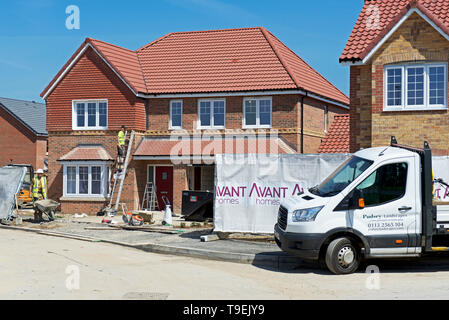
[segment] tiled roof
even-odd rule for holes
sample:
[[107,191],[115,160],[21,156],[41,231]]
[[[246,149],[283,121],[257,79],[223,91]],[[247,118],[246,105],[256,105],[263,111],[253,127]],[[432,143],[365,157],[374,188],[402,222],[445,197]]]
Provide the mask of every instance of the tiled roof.
[[6,98],[0,98],[0,107],[2,107],[9,113],[18,120],[31,130],[34,134],[38,135],[42,135],[46,136],[48,134],[46,130],[46,105],[32,101],[28,101]]
[[[249,28],[170,33],[135,51],[125,49],[97,40],[87,38],[82,47],[88,44],[94,47],[110,65],[136,93],[156,94],[204,93],[303,89],[323,97],[348,105],[350,99],[306,63],[263,27]],[[43,92],[43,97],[62,73],[61,70]],[[69,66],[69,61],[63,69]],[[76,53],[71,59],[75,59]]]
[[235,154],[268,154],[272,153],[279,154],[295,153],[295,151],[290,147],[280,138],[247,139],[238,137],[231,140],[227,138],[218,140],[204,140],[186,139],[178,141],[174,141],[167,138],[150,138],[146,137],[139,145],[133,156],[171,156],[173,151],[173,156],[212,156],[216,154],[222,154],[226,153]]
[[88,39],[88,40],[100,53],[116,70],[126,82],[132,86],[135,92],[146,92],[146,86],[140,66],[137,54],[136,52],[98,40]]
[[[439,27],[444,32],[449,35],[449,1],[445,0],[373,0],[365,1],[364,5],[339,61],[358,60],[363,60],[368,54],[382,39],[407,13],[410,9],[415,8],[421,12]],[[378,8],[379,16],[379,28],[373,24],[376,11],[372,8]]]
[[113,159],[106,149],[100,145],[79,145],[57,160],[60,161],[112,161]]
[[350,153],[350,128],[349,124],[350,122],[350,118],[347,114],[345,115],[336,115],[325,137],[322,141],[318,150],[318,153]]

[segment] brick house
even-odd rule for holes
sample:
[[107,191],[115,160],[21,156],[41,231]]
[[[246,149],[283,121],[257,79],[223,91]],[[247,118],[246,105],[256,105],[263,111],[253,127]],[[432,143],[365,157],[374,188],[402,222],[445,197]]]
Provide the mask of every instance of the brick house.
[[[180,213],[182,190],[214,190],[214,172],[213,155],[219,153],[315,153],[335,115],[348,113],[349,100],[346,96],[263,27],[236,29],[170,33],[135,51],[129,50],[88,37],[41,94],[47,103],[47,129],[49,133],[49,196],[61,201],[62,211],[69,213],[79,212],[96,213],[109,197],[109,178],[111,174],[111,163],[116,154],[116,135],[122,124],[135,132],[132,157],[126,177],[121,201],[126,203],[129,209],[139,209],[147,181],[155,183],[160,204],[162,194],[169,198],[175,212]],[[173,161],[173,154],[182,161]]]
[[421,147],[424,140],[428,141],[434,153],[438,155],[447,155],[449,150],[448,78],[449,42],[449,2],[444,0],[373,0],[366,1],[345,48],[340,58],[340,63],[350,66],[350,140],[351,152],[370,147],[388,145],[391,135],[395,135],[400,143]]
[[47,139],[48,135],[46,129],[45,104],[8,98],[0,98],[0,126],[2,134],[0,141],[0,166],[4,166],[12,162],[18,164],[30,164],[36,169],[44,169],[46,160],[47,148]]

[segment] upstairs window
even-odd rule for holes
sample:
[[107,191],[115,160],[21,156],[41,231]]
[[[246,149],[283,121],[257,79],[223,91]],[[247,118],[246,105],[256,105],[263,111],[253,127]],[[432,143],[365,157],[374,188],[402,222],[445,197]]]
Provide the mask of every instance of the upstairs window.
[[172,129],[182,129],[182,111],[183,107],[181,99],[176,101],[171,101],[170,104],[170,119],[169,128]]
[[271,128],[272,114],[272,102],[271,98],[245,98],[243,102],[244,115],[243,120],[243,128]]
[[213,100],[199,100],[198,114],[199,118],[199,129],[225,129],[225,99],[215,99]]
[[447,108],[447,91],[448,86],[447,79],[447,64],[411,64],[400,66],[401,65],[385,67],[385,111],[418,110],[434,110]]
[[72,130],[103,130],[107,129],[107,114],[108,104],[106,100],[88,100],[84,101],[73,101]]

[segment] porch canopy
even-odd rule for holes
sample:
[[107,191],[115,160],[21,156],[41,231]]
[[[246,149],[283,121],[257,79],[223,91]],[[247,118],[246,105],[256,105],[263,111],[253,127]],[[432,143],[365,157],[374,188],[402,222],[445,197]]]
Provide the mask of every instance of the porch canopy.
[[79,145],[70,151],[57,160],[61,162],[68,161],[112,161],[114,160],[107,150],[101,145]]
[[173,160],[199,158],[203,160],[213,160],[216,154],[292,154],[297,152],[291,147],[280,137],[266,137],[262,138],[256,137],[224,137],[224,138],[213,136],[215,137],[205,137],[201,138],[191,137],[174,138],[166,137],[146,137],[141,141],[133,155],[134,160]]

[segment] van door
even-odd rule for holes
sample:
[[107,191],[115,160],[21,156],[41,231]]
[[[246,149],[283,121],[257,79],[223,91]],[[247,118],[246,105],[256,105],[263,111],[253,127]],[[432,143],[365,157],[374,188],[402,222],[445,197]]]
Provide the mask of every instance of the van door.
[[361,183],[355,188],[359,192],[353,193],[363,198],[364,209],[353,209],[348,211],[354,228],[363,234],[368,239],[372,255],[402,254],[415,252],[416,245],[416,221],[419,209],[416,204],[415,171],[415,165],[414,158],[402,158],[404,159],[385,162],[381,164]]

